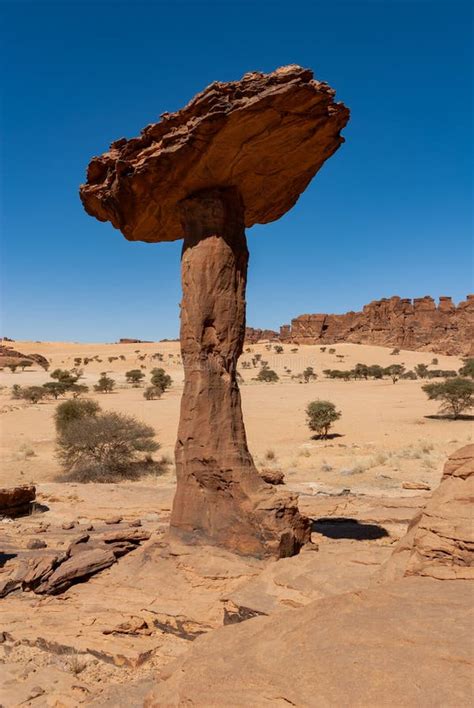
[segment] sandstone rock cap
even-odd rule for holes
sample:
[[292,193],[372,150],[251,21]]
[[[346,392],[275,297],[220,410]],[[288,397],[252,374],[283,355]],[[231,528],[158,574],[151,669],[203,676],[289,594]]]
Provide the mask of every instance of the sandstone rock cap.
[[337,149],[344,140],[339,133],[349,120],[349,111],[343,104],[334,102],[335,92],[326,83],[313,80],[312,71],[291,64],[268,74],[253,72],[234,82],[214,82],[177,113],[162,114],[160,122],[146,126],[137,138],[116,140],[102,156],[93,158],[89,165],[86,184],[81,185],[80,196],[87,212],[101,221],[110,221],[129,240],[153,242],[178,240],[184,236],[176,205],[185,198],[199,191],[216,187],[236,187],[241,193],[245,209],[245,226],[274,221],[290,210],[321,166]]

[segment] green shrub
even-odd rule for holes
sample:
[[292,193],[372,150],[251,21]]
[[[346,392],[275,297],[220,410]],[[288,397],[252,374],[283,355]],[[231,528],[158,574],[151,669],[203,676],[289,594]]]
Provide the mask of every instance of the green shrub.
[[422,379],[426,378],[428,375],[428,368],[426,364],[420,363],[422,364],[417,364],[414,368],[414,370],[417,376]]
[[463,359],[463,366],[459,370],[459,375],[463,377],[467,377],[474,378],[474,357],[470,358]]
[[[153,462],[150,454],[159,449],[159,443],[154,440],[155,432],[152,427],[141,422],[133,417],[116,413],[98,413],[97,415],[87,416],[72,421],[66,425],[57,438],[57,455],[70,479],[75,479],[79,481],[90,481],[105,482],[134,477],[143,472],[143,467]],[[148,453],[147,460],[141,459],[141,467],[136,464],[140,462],[140,453]]]
[[43,388],[47,391],[48,394],[56,399],[60,396],[65,394],[68,390],[68,386],[58,381],[47,382],[47,383],[43,384]]
[[326,438],[329,430],[333,423],[341,417],[341,412],[336,410],[335,406],[332,402],[325,400],[317,400],[309,403],[306,409],[307,421],[309,428],[323,438]]
[[425,392],[430,400],[436,400],[441,402],[440,412],[449,415],[455,419],[458,419],[462,413],[474,407],[474,381],[466,378],[457,377],[437,383],[429,383],[422,386],[423,391]]
[[411,370],[409,370],[401,375],[401,378],[405,380],[415,380],[418,378],[415,372]]
[[374,379],[379,380],[377,379],[382,379],[384,374],[384,369],[380,365],[374,364],[375,365],[370,365],[368,368],[368,375]]
[[315,380],[317,379],[317,375],[314,371],[313,367],[308,367],[303,371],[302,376],[303,380],[307,383],[311,380]]
[[89,399],[72,399],[63,402],[57,406],[54,417],[56,430],[58,434],[62,433],[70,423],[81,420],[88,417],[96,417],[101,410],[100,406],[96,401]]
[[134,369],[126,372],[125,375],[127,382],[132,384],[135,388],[139,386],[143,378],[145,378],[145,374],[139,369]]
[[43,386],[30,386],[28,387],[19,387],[18,393],[18,397],[34,405],[47,396],[47,392]]
[[152,400],[159,399],[162,395],[163,393],[163,389],[159,386],[155,386],[151,385],[146,388],[143,394],[143,395],[146,400]]
[[97,384],[93,386],[95,391],[101,393],[109,393],[114,389],[115,385],[115,380],[107,376],[106,372],[101,373],[101,374]]
[[153,368],[151,371],[151,383],[153,387],[159,387],[164,392],[171,387],[172,383],[171,377],[167,374],[163,368]]
[[262,382],[277,382],[279,379],[278,375],[275,371],[268,368],[262,368],[257,375],[256,380]]
[[405,367],[399,364],[395,364],[384,368],[383,373],[391,378],[394,385],[396,383],[405,371]]

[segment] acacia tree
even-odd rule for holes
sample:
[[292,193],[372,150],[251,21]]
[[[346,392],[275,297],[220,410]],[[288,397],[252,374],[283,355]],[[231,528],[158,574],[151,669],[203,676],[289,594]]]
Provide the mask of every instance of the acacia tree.
[[257,381],[264,382],[277,382],[279,379],[278,375],[275,371],[268,368],[264,366],[259,372],[256,378]]
[[420,364],[415,365],[414,370],[417,376],[422,379],[427,378],[429,371],[428,372],[428,367],[426,364],[420,363]]
[[128,383],[131,383],[134,387],[138,387],[145,376],[145,374],[139,369],[134,369],[126,372],[125,376]]
[[93,386],[95,391],[101,393],[109,393],[114,389],[115,385],[115,380],[107,376],[107,372],[102,372],[99,379],[97,384]]
[[332,402],[325,400],[317,400],[309,403],[306,409],[307,421],[309,428],[324,439],[327,438],[328,432],[333,423],[341,417],[341,412],[336,410],[335,406]]
[[57,400],[59,396],[64,395],[68,389],[68,386],[58,381],[51,381],[43,384],[43,388],[46,390],[49,395],[53,397]]
[[384,369],[384,374],[389,376],[392,380],[393,384],[395,384],[403,374],[405,371],[405,367],[400,364],[394,364]]
[[453,419],[458,419],[462,413],[474,407],[474,381],[466,378],[457,377],[446,380],[444,382],[428,383],[422,386],[423,391],[425,392],[430,400],[436,400],[441,402],[440,412],[451,415]]
[[151,382],[152,386],[161,388],[163,392],[170,388],[172,384],[172,378],[167,374],[163,368],[153,368],[151,371]]

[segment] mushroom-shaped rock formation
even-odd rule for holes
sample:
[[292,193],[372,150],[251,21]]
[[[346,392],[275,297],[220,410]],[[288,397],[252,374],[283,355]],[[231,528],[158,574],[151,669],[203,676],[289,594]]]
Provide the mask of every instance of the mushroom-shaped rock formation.
[[340,134],[350,115],[344,104],[334,102],[334,91],[326,84],[313,80],[311,70],[288,65],[269,74],[249,73],[237,82],[213,83],[177,113],[163,115],[158,123],[147,126],[138,138],[116,140],[106,154],[92,159],[80,196],[87,212],[102,221],[109,221],[129,239],[153,242],[183,239],[182,274],[181,344],[185,378],[176,451],[177,487],[171,518],[171,529],[186,541],[218,544],[243,554],[280,557],[294,554],[309,538],[309,521],[299,514],[295,497],[278,491],[258,475],[247,445],[236,373],[245,333],[245,296],[248,256],[244,227],[276,220],[292,207],[320,167],[344,141]]

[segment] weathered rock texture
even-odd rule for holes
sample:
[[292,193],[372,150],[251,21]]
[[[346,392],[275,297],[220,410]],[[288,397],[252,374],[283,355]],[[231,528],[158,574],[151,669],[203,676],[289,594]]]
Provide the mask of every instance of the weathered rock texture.
[[283,325],[280,330],[280,339],[299,344],[330,344],[340,342],[347,342],[385,346],[395,346],[410,350],[426,349],[436,353],[454,355],[474,355],[474,295],[468,295],[466,300],[455,306],[450,297],[440,297],[438,306],[430,296],[410,300],[397,297],[385,298],[366,305],[361,312],[350,312],[338,315],[332,314],[305,314],[293,319],[290,325]]
[[102,221],[109,221],[130,240],[169,241],[183,238],[184,231],[176,205],[191,194],[214,187],[238,187],[245,206],[245,227],[276,220],[292,207],[321,166],[343,142],[340,131],[348,121],[349,111],[343,104],[334,102],[335,93],[326,83],[315,81],[311,71],[297,66],[287,66],[268,74],[253,72],[234,82],[214,82],[177,113],[163,113],[160,122],[146,126],[139,137],[128,140],[123,138],[112,143],[109,152],[91,160],[87,175],[87,184],[82,185],[80,195],[87,212]]
[[17,487],[7,488],[0,488],[0,516],[16,516],[29,513],[31,503],[35,500],[36,490],[35,485],[22,485]]
[[[5,345],[0,344],[0,366],[8,366],[12,364],[16,364],[20,366],[21,361],[26,362],[35,363],[39,365],[43,368],[48,368],[49,363],[45,357],[39,354],[30,354],[26,355]],[[4,341],[8,341],[5,338]]]
[[138,138],[113,142],[109,152],[92,160],[80,195],[87,212],[100,220],[109,221],[130,240],[169,241],[183,238],[182,279],[181,343],[185,380],[176,450],[177,488],[171,519],[171,530],[189,542],[214,543],[244,554],[285,556],[293,554],[309,539],[309,521],[299,514],[294,497],[281,494],[259,476],[247,447],[235,367],[243,345],[245,329],[245,293],[248,255],[244,227],[276,220],[291,208],[323,163],[343,142],[340,131],[348,121],[348,108],[333,101],[334,92],[328,85],[313,80],[311,71],[290,65],[267,75],[252,72],[236,82],[212,84],[176,114],[164,114],[160,122],[146,127]]
[[412,575],[428,576],[438,579],[474,579],[474,527],[473,520],[474,498],[474,445],[470,444],[462,448],[450,456],[445,466],[441,483],[420,513],[415,516],[410,525],[408,533],[400,541],[381,573],[382,580],[389,580]]
[[237,361],[242,351],[245,328],[245,293],[248,255],[243,224],[243,207],[239,193],[233,190],[213,190],[204,195],[186,200],[180,205],[186,230],[182,260],[182,283],[183,289],[181,336],[185,381],[176,449],[177,487],[170,526],[190,542],[212,538],[215,543],[249,555],[293,555],[309,537],[309,525],[298,513],[295,499],[286,494],[278,495],[257,473],[247,446],[236,376]]
[[257,343],[262,340],[274,340],[279,341],[280,337],[279,333],[273,330],[267,329],[263,329],[248,327],[246,327],[245,334],[245,342],[251,344]]
[[472,598],[471,582],[465,581],[446,581],[441,583],[429,578],[407,578],[387,586],[345,593],[312,602],[305,607],[285,611],[269,617],[257,617],[222,628],[198,638],[184,655],[161,672],[162,679],[144,703],[146,708],[162,706],[301,706],[329,708],[335,706],[401,706],[408,708],[419,706],[470,706],[472,702],[472,624],[468,619]]
[[[474,468],[474,445],[469,445],[451,455],[446,464],[441,484],[423,510],[415,517],[407,534],[399,543],[375,584],[368,588],[362,580],[354,590],[348,582],[346,592],[310,602],[304,607],[298,607],[298,595],[294,593],[287,605],[298,609],[275,611],[272,585],[285,586],[284,574],[290,571],[294,588],[307,589],[308,581],[299,577],[293,559],[271,566],[227,596],[231,613],[228,626],[199,638],[186,654],[163,670],[160,683],[145,701],[146,708],[179,705],[201,705],[392,706],[446,705],[469,706],[472,702],[472,588],[474,549],[472,523]],[[354,562],[367,563],[355,550]],[[301,557],[317,558],[319,554],[303,553]]]
[[32,591],[37,594],[56,595],[62,593],[74,584],[85,580],[114,564],[118,558],[136,549],[144,541],[150,539],[150,533],[141,529],[125,528],[114,532],[98,534],[91,538],[88,533],[83,533],[71,541],[66,551],[52,550],[29,554],[21,558],[18,564],[13,566],[10,572],[0,579],[0,598],[18,590]]

